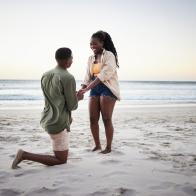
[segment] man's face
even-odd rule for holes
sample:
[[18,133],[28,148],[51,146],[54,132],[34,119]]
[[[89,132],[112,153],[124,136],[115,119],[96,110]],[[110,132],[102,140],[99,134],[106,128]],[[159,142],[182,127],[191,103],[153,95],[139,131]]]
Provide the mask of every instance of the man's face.
[[67,61],[66,64],[66,68],[72,67],[71,66],[73,62],[73,57],[72,56],[67,60],[65,61]]
[[58,60],[58,64],[62,67],[64,68],[68,68],[72,66],[71,65],[73,61],[73,57],[71,56],[70,58],[61,60]]

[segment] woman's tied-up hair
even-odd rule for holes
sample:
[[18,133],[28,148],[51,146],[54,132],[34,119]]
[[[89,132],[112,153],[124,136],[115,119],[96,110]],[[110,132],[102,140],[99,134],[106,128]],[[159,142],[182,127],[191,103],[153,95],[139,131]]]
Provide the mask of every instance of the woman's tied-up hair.
[[92,38],[98,38],[102,43],[103,41],[103,48],[113,53],[115,57],[117,66],[118,68],[119,66],[117,52],[111,37],[107,32],[102,31],[98,31],[92,35]]

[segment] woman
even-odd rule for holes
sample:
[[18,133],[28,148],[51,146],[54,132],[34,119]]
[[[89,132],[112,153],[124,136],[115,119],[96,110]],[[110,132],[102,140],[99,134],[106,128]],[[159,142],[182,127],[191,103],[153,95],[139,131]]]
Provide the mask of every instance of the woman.
[[110,153],[112,144],[113,134],[114,129],[112,122],[112,115],[116,100],[120,100],[120,94],[118,81],[117,70],[118,64],[117,53],[112,40],[110,36],[107,32],[102,31],[98,31],[91,36],[90,46],[93,51],[93,55],[89,57],[88,63],[87,70],[84,81],[82,85],[82,89],[78,92],[83,94],[90,90],[89,112],[90,114],[90,126],[93,137],[94,138],[95,146],[92,151],[102,150],[101,149],[99,134],[99,126],[98,121],[101,113],[105,129],[107,144],[105,148],[102,152],[103,154]]

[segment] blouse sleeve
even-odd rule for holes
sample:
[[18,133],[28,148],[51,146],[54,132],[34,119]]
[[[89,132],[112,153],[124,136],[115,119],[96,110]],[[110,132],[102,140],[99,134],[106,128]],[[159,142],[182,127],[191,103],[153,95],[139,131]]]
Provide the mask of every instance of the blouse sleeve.
[[116,66],[117,68],[116,64],[115,55],[114,57],[113,53],[109,53],[105,58],[104,63],[103,61],[103,66],[100,72],[97,76],[102,82],[109,80],[113,75],[116,71]]
[[89,57],[86,69],[86,73],[83,81],[81,85],[86,85],[86,86],[90,83],[91,79],[90,68],[90,58],[92,57]]

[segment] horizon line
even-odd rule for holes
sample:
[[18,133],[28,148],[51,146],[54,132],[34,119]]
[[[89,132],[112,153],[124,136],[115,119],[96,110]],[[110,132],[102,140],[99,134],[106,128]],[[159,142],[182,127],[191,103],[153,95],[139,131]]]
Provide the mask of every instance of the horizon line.
[[[119,82],[196,82],[196,80],[119,80]],[[4,80],[11,81],[38,81],[42,79],[0,79],[0,81],[6,81]],[[78,79],[75,80],[78,81],[82,81],[84,80]]]

